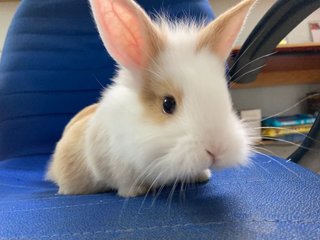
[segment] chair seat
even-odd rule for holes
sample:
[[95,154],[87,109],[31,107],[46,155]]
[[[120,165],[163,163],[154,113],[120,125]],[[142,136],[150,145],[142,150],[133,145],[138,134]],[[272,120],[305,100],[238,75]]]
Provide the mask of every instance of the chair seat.
[[65,195],[57,195],[57,187],[53,184],[43,180],[45,170],[49,156],[48,155],[11,159],[0,162],[0,239],[145,239],[319,239],[320,233],[320,177],[313,173],[297,165],[278,158],[261,155],[254,155],[251,166],[214,172],[211,180],[207,183],[190,186],[185,189],[178,185],[172,196],[171,186],[166,187],[159,195],[151,193],[146,197],[139,197],[127,199],[119,197],[113,192],[100,194],[71,196]]

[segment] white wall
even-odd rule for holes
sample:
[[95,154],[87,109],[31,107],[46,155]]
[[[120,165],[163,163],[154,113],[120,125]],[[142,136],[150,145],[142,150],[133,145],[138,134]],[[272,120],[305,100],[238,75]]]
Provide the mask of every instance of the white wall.
[[[245,109],[261,108],[263,116],[268,116],[282,111],[305,97],[307,93],[316,90],[320,91],[320,84],[312,84],[308,85],[294,85],[271,87],[247,89],[235,89],[230,91],[236,108],[240,110]],[[276,0],[260,0],[251,12],[244,29],[235,45],[241,45],[245,40],[254,27],[260,19],[272,5]],[[311,37],[308,24],[309,21],[320,20],[320,11],[319,9],[312,14],[288,35],[288,39],[289,43],[302,43],[311,41]],[[219,15],[227,9],[239,2],[239,0],[210,0],[217,17]],[[306,104],[303,103],[284,114],[294,114],[306,111]]]
[[[292,106],[296,103],[305,98],[307,93],[316,91],[320,91],[320,84],[306,84],[304,85],[290,85],[273,87],[269,87],[248,89],[241,89],[231,90],[231,93],[233,100],[235,108],[239,110],[250,109],[254,109],[258,108],[262,110],[263,117],[270,116],[280,112]],[[280,115],[290,115],[299,113],[306,112],[306,100],[300,104],[288,111]]]
[[5,39],[6,34],[12,18],[19,3],[19,1],[3,1],[3,2],[0,0],[0,56],[1,54],[1,53]]
[[[247,20],[247,22],[236,44],[237,45],[241,45],[257,23],[261,18],[267,11],[277,0],[261,0],[257,2],[254,8],[251,12]],[[311,41],[311,37],[309,29],[308,22],[311,21],[320,20],[320,8],[313,13],[299,25],[288,35],[288,39],[289,43],[303,43]],[[237,4],[241,0],[210,0],[211,4],[217,17],[219,15],[227,9]]]
[[[245,28],[244,29],[237,42],[237,46],[238,45],[242,44],[246,38],[258,21],[276,0],[259,0],[254,9],[251,13],[249,17]],[[16,9],[20,1],[0,1],[0,52],[3,46],[8,27],[10,23]],[[308,21],[320,20],[320,8],[312,14],[287,36],[290,43],[300,43],[307,42],[311,41],[311,37],[308,26]],[[227,9],[239,2],[239,0],[210,0],[213,7],[214,11],[217,16],[219,15]]]

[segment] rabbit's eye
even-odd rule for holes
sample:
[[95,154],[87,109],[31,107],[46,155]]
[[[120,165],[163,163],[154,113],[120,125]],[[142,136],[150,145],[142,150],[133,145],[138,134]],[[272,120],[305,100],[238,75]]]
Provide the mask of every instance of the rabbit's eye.
[[165,96],[163,100],[163,111],[168,114],[173,114],[175,110],[176,106],[176,102],[174,98],[175,97],[169,96]]

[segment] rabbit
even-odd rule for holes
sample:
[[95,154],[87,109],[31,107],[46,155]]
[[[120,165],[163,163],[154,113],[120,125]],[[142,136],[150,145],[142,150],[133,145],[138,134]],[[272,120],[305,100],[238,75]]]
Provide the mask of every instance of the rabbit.
[[131,0],[89,0],[95,22],[104,46],[118,65],[118,70],[111,85],[103,91],[101,99],[95,104],[87,107],[75,116],[66,127],[49,163],[46,178],[59,186],[59,194],[89,194],[114,190],[121,197],[132,197],[145,194],[151,189],[178,181],[197,182],[208,181],[211,176],[210,168],[218,169],[249,164],[250,142],[247,130],[233,109],[232,103],[225,76],[225,63],[249,11],[254,4],[255,0],[244,0],[207,25],[184,21],[171,22],[163,18],[153,21],[138,4]]

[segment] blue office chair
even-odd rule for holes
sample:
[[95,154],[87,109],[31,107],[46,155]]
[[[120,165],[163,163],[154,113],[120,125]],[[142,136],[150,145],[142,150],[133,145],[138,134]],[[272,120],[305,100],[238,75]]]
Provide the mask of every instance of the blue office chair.
[[[57,196],[57,186],[43,180],[46,164],[63,129],[72,116],[84,107],[97,101],[103,85],[107,85],[114,72],[114,64],[105,51],[92,20],[87,0],[23,0],[20,5],[9,30],[0,65],[0,239],[320,239],[320,177],[296,164],[279,158],[257,154],[253,156],[253,164],[249,167],[225,170],[215,173],[212,179],[207,183],[180,189],[172,194],[170,186],[155,196],[139,197],[126,200],[111,193],[75,196]],[[199,19],[204,17],[209,21],[214,17],[207,0],[168,0],[156,1],[140,0],[139,3],[151,14],[163,8],[173,19],[191,15]],[[268,22],[288,12],[287,18],[302,20],[304,16],[291,12],[290,9],[305,9],[303,13],[311,12],[311,8],[305,7],[312,5],[313,10],[319,7],[319,0],[292,0],[293,5],[284,3],[289,1],[281,0],[276,4],[282,4],[282,12],[272,15],[276,8],[270,9]],[[249,62],[250,58],[236,66],[239,70]],[[281,31],[291,30],[296,22],[287,28],[284,25]],[[279,35],[271,41],[280,40]],[[247,52],[251,51],[246,44],[243,49],[248,48]],[[267,36],[273,35],[272,30]]]

